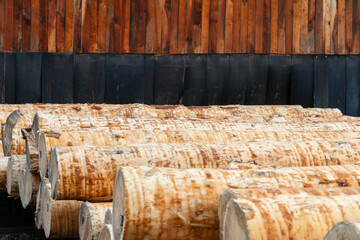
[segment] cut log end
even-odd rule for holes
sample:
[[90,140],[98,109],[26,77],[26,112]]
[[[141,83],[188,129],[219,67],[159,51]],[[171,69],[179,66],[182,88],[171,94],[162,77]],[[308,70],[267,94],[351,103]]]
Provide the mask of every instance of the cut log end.
[[35,213],[34,212],[35,217],[34,219],[36,228],[39,229],[42,227],[41,217],[40,212],[40,203],[41,184],[40,185],[40,186],[37,192],[36,196],[36,200]]
[[112,213],[112,209],[110,208],[108,209],[107,209],[105,213],[104,224],[112,224],[112,215],[113,217]]
[[39,115],[40,114],[36,113],[33,120],[33,125],[32,123],[31,129],[32,129],[35,136],[36,141],[38,142],[40,133],[40,126],[39,119]]
[[89,208],[90,207],[88,202],[84,202],[86,203],[82,204],[79,215],[79,233],[80,239],[82,239],[91,240],[92,238],[91,218],[91,214]]
[[39,172],[41,177],[46,177],[47,170],[48,166],[48,160],[46,147],[46,143],[45,134],[41,132],[39,136],[38,143],[37,142],[39,154]]
[[248,240],[250,239],[247,224],[246,218],[244,213],[241,209],[238,204],[231,200],[226,209],[224,229],[223,236],[221,232],[220,234],[220,238],[223,239],[231,240],[240,239],[244,239]]
[[40,176],[27,170],[26,170],[23,178],[24,184],[23,197],[20,192],[20,195],[21,201],[24,208],[28,208],[36,206],[35,205],[36,198],[35,194],[37,191],[39,187],[41,181]]
[[2,143],[4,156],[9,156],[11,155],[12,143],[12,138],[13,130],[18,122],[20,118],[23,114],[21,110],[15,110],[15,111],[11,113],[8,117],[6,122],[4,126],[3,124],[1,128],[2,136]]
[[219,204],[218,214],[220,225],[220,236],[222,239],[223,231],[224,231],[222,223],[225,216],[227,206],[230,200],[237,197],[235,193],[231,190],[233,189],[227,189],[222,193],[220,197]]
[[50,226],[51,222],[47,220],[49,220],[49,216],[50,212],[49,207],[51,207],[51,200],[52,202],[51,195],[51,186],[48,180],[49,179],[44,178],[41,182],[40,187],[40,193],[39,206],[36,206],[40,209],[38,213],[38,217],[39,225],[42,226],[46,234],[45,228],[46,230],[47,228],[50,232]]
[[11,195],[12,178],[12,165],[13,159],[11,156],[8,161],[7,168],[6,184],[7,192],[10,196]]
[[57,192],[58,174],[58,162],[57,157],[56,148],[52,148],[50,157],[50,161],[49,163],[48,172],[49,180],[51,184],[51,195],[53,199],[57,199]]
[[348,239],[360,239],[360,221],[355,221],[351,222],[341,222],[335,225],[327,234],[325,238],[325,240],[329,240]]
[[8,162],[7,169],[6,183],[7,193],[13,197],[19,197],[18,180],[18,176],[21,170],[26,168],[26,156],[24,155],[13,155],[9,158]]
[[104,225],[99,235],[99,240],[113,240],[114,238],[112,225],[110,224],[104,224]]
[[126,210],[125,201],[125,183],[122,168],[120,168],[116,177],[114,188],[113,197],[113,207],[112,211],[113,215],[113,222],[112,220],[114,234],[114,238],[117,239],[122,239],[123,235],[123,231],[126,223],[125,214],[125,208]]

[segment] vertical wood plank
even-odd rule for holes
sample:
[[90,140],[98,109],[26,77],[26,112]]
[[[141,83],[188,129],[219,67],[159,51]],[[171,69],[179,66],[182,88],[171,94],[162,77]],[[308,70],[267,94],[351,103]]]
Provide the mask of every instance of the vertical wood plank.
[[1,51],[5,50],[3,49],[4,45],[4,29],[5,13],[5,0],[0,0],[0,51]]
[[360,52],[360,11],[359,13],[360,5],[360,1],[358,0],[353,0],[353,19],[352,24],[353,28],[353,43],[352,50],[353,54],[359,54]]
[[107,4],[106,0],[100,0],[98,6],[98,31],[97,38],[98,36],[97,42],[98,53],[104,53],[106,50],[106,20]]
[[155,24],[155,1],[148,1],[147,6],[147,14],[146,33],[146,48],[145,52],[148,54],[153,54],[154,52],[154,42],[156,41],[155,28],[156,27]]
[[318,54],[322,54],[325,52],[324,35],[324,0],[316,0],[316,15],[315,22],[316,20],[315,31],[315,53]]
[[57,0],[56,15],[56,51],[59,52],[64,52],[65,48],[65,0]]
[[129,53],[130,51],[130,46],[129,42],[130,36],[130,0],[123,0],[122,24],[123,25],[122,29],[121,42],[121,47],[122,53]]
[[286,38],[286,21],[285,14],[286,10],[285,5],[286,0],[278,0],[278,40],[278,44],[277,53],[280,54],[285,54]]
[[173,0],[171,1],[170,20],[170,29],[169,27],[170,33],[169,32],[170,40],[170,54],[176,54],[177,52],[178,44],[177,46],[178,40],[178,30],[179,24],[178,26],[179,10],[179,0]]
[[68,52],[72,52],[73,50],[73,45],[74,19],[74,7],[73,0],[66,0],[65,20],[65,51]]
[[[307,38],[308,44],[306,51],[306,53],[310,54],[314,54],[315,50],[315,31],[314,33],[315,27],[315,0],[308,0],[308,13],[307,32],[308,36]],[[305,31],[306,33],[306,30]]]
[[302,17],[303,11],[302,7],[303,1],[301,0],[294,0],[294,8],[293,13],[294,11],[293,22],[293,38],[292,45],[293,43],[292,50],[292,54],[299,54],[300,52],[300,40],[302,24],[302,20],[303,16]]
[[137,52],[142,54],[145,53],[146,37],[146,30],[147,12],[147,2],[149,1],[143,1],[141,0],[139,3],[139,13],[137,39],[138,39],[137,44]]
[[[192,45],[193,38],[194,20],[194,1],[196,0],[187,0],[186,17],[186,30],[185,53],[188,54],[193,52],[193,43]],[[164,41],[164,40],[165,39],[161,40]]]
[[293,38],[292,40],[293,32],[293,7],[294,0],[286,0],[285,3],[285,54],[291,54],[292,52],[292,46]]
[[226,0],[218,0],[218,13],[217,32],[217,53],[219,54],[224,53],[225,49],[225,16],[226,4]]
[[97,43],[98,23],[98,1],[96,0],[92,0],[90,4],[90,10],[89,8],[90,14],[90,27],[89,46],[89,53],[96,53],[98,49]]
[[234,1],[233,4],[233,20],[232,39],[232,52],[235,53],[239,53],[240,51],[240,25],[241,9],[240,7],[241,1]]
[[[117,54],[121,53],[121,36],[122,30],[121,32],[122,24],[121,18],[122,12],[122,0],[115,0],[114,5],[115,12],[114,13],[114,53],[118,53]],[[152,2],[154,1],[150,1],[148,2]],[[99,10],[100,12],[100,9]]]
[[136,50],[137,44],[137,40],[138,42],[137,36],[138,28],[139,10],[139,0],[131,0],[130,15],[131,16],[130,21],[130,52],[135,53],[133,52],[137,52],[137,48]]
[[[80,53],[81,51],[82,33],[82,0],[74,0],[74,24],[73,45],[73,49],[75,53]],[[105,0],[101,0],[103,1]]]
[[270,52],[271,30],[271,0],[264,0],[263,25],[263,40],[262,53],[268,54]]
[[209,53],[209,37],[210,17],[210,0],[203,0],[202,3],[202,10],[201,29],[201,52],[202,54],[206,54]]
[[13,25],[14,31],[14,37],[13,41],[14,51],[18,52],[21,51],[21,42],[22,32],[21,34],[22,28],[21,29],[22,21],[22,0],[15,0],[13,1],[14,5],[14,15],[13,13],[14,19]]
[[335,23],[336,7],[336,0],[325,0],[324,11],[324,41],[325,47],[324,45],[325,50],[324,54],[331,54],[335,52],[334,49],[334,43],[333,32]]
[[277,54],[278,46],[278,36],[279,28],[278,30],[279,24],[279,1],[277,0],[271,0],[271,15],[270,40],[270,54]]
[[38,52],[39,50],[39,37],[40,31],[39,33],[40,27],[40,0],[32,0],[31,3],[31,26],[30,45],[31,51]]
[[161,54],[162,50],[162,21],[161,23],[162,16],[161,5],[163,0],[154,0],[155,2],[155,44],[154,48],[155,54]]
[[87,53],[89,52],[90,44],[90,25],[91,21],[90,16],[90,8],[91,0],[82,0],[82,9],[81,7],[82,15],[82,27],[81,32],[82,30],[81,43],[81,52],[83,53]]
[[263,27],[264,7],[264,1],[266,0],[256,0],[256,7],[255,34],[255,53],[262,53],[263,47],[263,35],[264,31]]
[[249,1],[240,1],[240,25],[240,47],[239,52],[242,53],[247,53],[248,43],[248,36],[249,16]]
[[201,30],[202,24],[201,26],[202,14],[202,0],[195,0],[194,3],[194,13],[193,40],[192,45],[193,43],[193,53],[197,54],[200,53],[201,53]]
[[351,0],[347,0],[346,3],[345,7],[346,21],[346,30],[345,28],[346,34],[345,40],[346,42],[346,54],[351,54],[352,52],[353,38],[352,33],[353,29],[352,26],[353,16],[352,18],[353,12],[353,1]]
[[[114,45],[114,15],[115,11],[114,6],[114,0],[107,0],[107,4],[106,23],[106,53],[113,53]],[[130,34],[129,33],[128,36],[128,40],[130,36]],[[130,10],[128,14],[130,15]]]
[[4,27],[4,51],[13,51],[13,4],[12,0],[5,0],[5,17],[6,23]]
[[51,52],[56,52],[56,19],[57,21],[56,15],[56,11],[57,7],[56,0],[49,0],[48,3],[48,18],[47,25],[48,45],[48,51]]
[[224,48],[225,53],[231,53],[233,48],[233,29],[234,11],[234,4],[233,0],[226,0],[225,19],[225,50]]
[[209,47],[209,53],[216,53],[217,49],[217,42],[218,20],[218,1],[216,0],[211,0],[210,9],[210,20],[209,39],[210,42]]
[[[179,0],[179,14],[178,19],[179,17],[178,24],[178,44],[177,42],[178,47],[177,50],[179,54],[183,54],[185,51],[185,46],[186,28],[186,15],[187,1],[185,0]],[[156,43],[156,40],[155,41]]]
[[255,38],[256,20],[256,1],[254,0],[253,1],[249,1],[249,5],[248,22],[248,53],[255,53]]
[[30,50],[30,33],[31,15],[31,0],[23,0],[22,19],[22,51],[25,52],[26,52]]
[[48,35],[47,31],[48,21],[48,0],[40,0],[40,39],[39,50],[42,52],[47,52],[48,50]]
[[345,38],[346,32],[345,34],[346,24],[345,26],[346,22],[345,16],[346,18],[345,9],[345,0],[338,0],[337,8],[338,24],[338,28],[337,45],[336,54],[344,54],[346,53],[345,48]]
[[161,36],[162,49],[161,52],[163,54],[169,54],[170,50],[170,38],[169,34],[170,30],[170,17],[171,5],[171,1],[167,0],[162,0],[161,3],[161,5],[159,5],[160,9],[161,17],[161,23],[162,27]]

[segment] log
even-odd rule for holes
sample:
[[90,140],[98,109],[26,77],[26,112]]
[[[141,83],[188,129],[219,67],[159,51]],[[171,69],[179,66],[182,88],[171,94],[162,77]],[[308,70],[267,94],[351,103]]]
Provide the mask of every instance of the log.
[[112,207],[112,202],[94,203],[92,203],[86,202],[82,204],[79,215],[79,233],[80,239],[84,239],[91,240],[91,239],[98,240],[101,229],[104,224],[105,216],[106,211],[111,207]]
[[[24,148],[19,151],[13,148],[17,145],[12,143],[20,137],[21,128],[26,128],[32,124],[33,120],[33,115],[37,112],[47,113],[59,115],[72,114],[86,116],[94,116],[109,117],[114,116],[130,118],[151,118],[155,117],[160,118],[212,118],[221,119],[231,117],[238,117],[242,118],[246,116],[258,117],[260,115],[293,116],[320,117],[337,118],[342,116],[341,112],[337,109],[304,109],[300,106],[241,106],[237,105],[229,106],[191,107],[177,106],[149,106],[140,104],[124,105],[106,105],[102,104],[98,105],[88,104],[46,104],[32,105],[13,105],[11,109],[22,108],[10,113],[2,130],[2,135],[6,141],[3,144],[3,149],[6,157],[12,154],[25,154]],[[38,132],[35,137],[38,139]]]
[[79,214],[81,206],[84,203],[81,201],[70,200],[66,201],[56,201],[51,198],[50,193],[50,186],[44,178],[41,182],[47,184],[42,184],[40,194],[40,217],[46,238],[79,238]]
[[3,154],[0,154],[0,193],[6,193],[7,191],[6,185],[7,179],[7,168],[8,162],[10,158],[11,157],[4,157]]
[[164,130],[156,130],[152,131],[144,130],[131,130],[115,131],[102,131],[98,132],[82,131],[75,131],[71,132],[67,131],[40,133],[39,142],[35,145],[38,145],[38,161],[34,152],[27,151],[27,155],[32,156],[30,163],[31,166],[34,166],[33,170],[36,170],[37,163],[41,177],[45,177],[46,175],[51,147],[56,146],[81,146],[85,145],[104,146],[112,145],[135,144],[162,143],[203,143],[232,144],[246,141],[265,140],[286,140],[290,141],[302,139],[329,139],[355,139],[360,138],[360,133],[350,131],[322,132],[305,132],[285,131],[281,132],[277,131],[220,131],[192,130],[180,130],[176,131]]
[[113,229],[111,224],[104,224],[104,226],[103,226],[99,235],[99,240],[113,240],[114,238]]
[[346,221],[338,223],[326,234],[325,239],[326,240],[332,240],[345,239],[343,240],[350,239],[360,239],[360,221],[359,220],[355,221],[350,221],[352,222]]
[[75,147],[56,147],[52,150],[49,168],[49,177],[52,188],[52,198],[64,200],[77,199],[75,200],[106,201],[111,200],[114,180],[119,166],[136,166],[145,165],[151,167],[194,168],[230,168],[242,166],[250,167],[254,165],[265,167],[323,166],[329,165],[352,164],[357,162],[360,154],[360,141],[324,141],[272,142],[249,142],[230,145],[192,144],[162,144],[128,145],[100,147],[89,146]]
[[18,182],[18,177],[19,173],[21,170],[26,168],[26,156],[24,155],[13,155],[8,159],[7,170],[6,185],[8,194],[13,197],[19,197]]
[[104,222],[104,224],[112,224],[112,208],[108,208],[105,213]]
[[265,169],[243,171],[237,170],[213,169],[183,169],[136,167],[120,167],[115,182],[113,200],[113,226],[115,239],[215,239],[219,237],[218,206],[220,194],[229,187],[244,187],[243,183],[249,187],[262,183],[265,188],[267,183],[269,187],[285,187],[312,186],[316,187],[347,186],[359,186],[359,180],[360,166],[352,165],[348,166],[315,167],[297,168],[287,168],[271,170]]
[[51,185],[52,198],[58,200],[71,200],[71,199],[96,202],[100,202],[111,201],[113,193],[113,187],[115,178],[119,167],[124,166],[132,166],[145,165],[163,167],[190,168],[219,167],[234,167],[247,169],[258,167],[247,163],[243,164],[237,161],[236,150],[236,146],[201,145],[181,145],[153,144],[151,145],[123,146],[114,146],[98,147],[92,146],[70,147],[54,147],[51,152],[48,175]]
[[19,175],[19,193],[23,208],[30,208],[35,207],[36,203],[36,194],[39,188],[41,181],[41,179],[39,175],[31,172],[29,169],[25,169],[27,170],[22,170]]
[[220,227],[220,239],[227,239],[225,235],[224,236],[224,231],[226,224],[224,219],[227,213],[227,207],[230,202],[235,199],[249,199],[270,198],[274,198],[280,195],[298,195],[304,193],[309,194],[315,196],[325,196],[348,195],[356,195],[360,194],[360,188],[356,187],[325,188],[276,188],[263,188],[262,189],[260,185],[259,188],[249,188],[237,189],[231,188],[224,191],[221,195],[219,202],[219,207],[218,212]]
[[360,212],[360,195],[316,196],[303,191],[301,194],[289,195],[291,194],[283,194],[273,197],[243,199],[234,199],[229,202],[225,219],[225,224],[224,235],[225,239],[290,239],[323,239],[332,226],[338,222],[346,220],[350,221],[358,219]]

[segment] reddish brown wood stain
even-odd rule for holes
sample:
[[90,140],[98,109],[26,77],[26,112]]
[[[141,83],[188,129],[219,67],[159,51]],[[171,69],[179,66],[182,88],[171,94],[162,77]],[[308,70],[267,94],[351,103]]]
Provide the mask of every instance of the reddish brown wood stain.
[[219,0],[133,0],[19,0],[0,0],[0,51],[36,51],[90,53],[121,53],[174,54],[242,53],[277,54],[360,54],[360,0]]

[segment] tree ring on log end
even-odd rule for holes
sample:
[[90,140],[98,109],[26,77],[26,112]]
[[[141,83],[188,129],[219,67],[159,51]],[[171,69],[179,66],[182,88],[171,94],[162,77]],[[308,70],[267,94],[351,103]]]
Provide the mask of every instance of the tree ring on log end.
[[81,207],[79,214],[79,235],[81,239],[91,240],[92,238],[91,219],[91,214],[89,210],[92,206],[86,202],[82,204]]
[[337,223],[326,235],[324,239],[327,240],[349,239],[360,239],[360,221],[349,222],[345,221],[343,222]]
[[114,238],[117,239],[122,239],[123,237],[123,232],[126,224],[125,213],[126,206],[125,205],[125,182],[123,174],[122,168],[120,168],[116,177],[114,188],[113,197],[113,221],[112,219],[113,226]]

